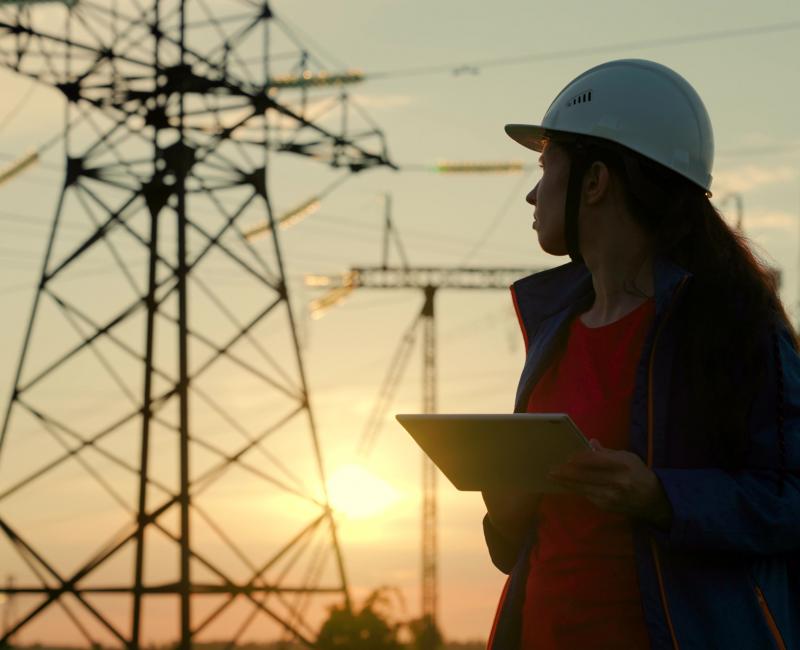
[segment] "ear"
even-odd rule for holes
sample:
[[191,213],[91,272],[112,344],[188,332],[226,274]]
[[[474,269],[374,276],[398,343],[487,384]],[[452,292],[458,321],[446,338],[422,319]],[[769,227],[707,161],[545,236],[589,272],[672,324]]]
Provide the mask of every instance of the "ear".
[[607,165],[600,161],[595,161],[589,168],[584,177],[584,185],[583,190],[585,202],[589,205],[593,205],[603,200],[610,190],[611,178],[611,174]]

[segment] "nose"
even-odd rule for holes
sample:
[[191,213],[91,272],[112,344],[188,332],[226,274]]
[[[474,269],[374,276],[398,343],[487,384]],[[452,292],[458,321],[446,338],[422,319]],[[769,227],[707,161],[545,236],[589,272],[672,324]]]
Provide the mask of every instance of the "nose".
[[527,194],[526,198],[526,202],[533,206],[537,206],[537,193],[539,182],[537,182],[533,189]]

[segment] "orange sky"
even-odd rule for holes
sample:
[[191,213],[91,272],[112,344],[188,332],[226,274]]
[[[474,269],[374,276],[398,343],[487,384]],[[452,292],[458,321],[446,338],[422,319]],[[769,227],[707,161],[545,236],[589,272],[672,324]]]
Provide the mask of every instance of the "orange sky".
[[[795,0],[779,0],[766,7],[741,1],[698,4],[680,0],[656,7],[628,0],[539,4],[519,0],[502,6],[474,1],[443,0],[434,4],[358,1],[320,6],[276,0],[272,8],[314,45],[313,52],[333,69],[359,67],[371,72],[402,71],[352,87],[352,97],[385,130],[392,158],[406,171],[370,170],[353,175],[322,202],[320,211],[280,235],[325,467],[330,476],[341,465],[363,461],[397,496],[385,509],[366,519],[341,519],[339,531],[347,573],[356,600],[383,584],[401,589],[407,617],[419,614],[421,464],[418,449],[390,415],[422,409],[421,351],[417,348],[369,459],[356,456],[359,441],[396,346],[423,304],[419,291],[358,291],[318,321],[308,317],[307,304],[321,292],[303,286],[306,273],[340,273],[354,265],[375,265],[381,260],[385,192],[393,196],[394,218],[412,265],[540,267],[560,262],[539,252],[524,195],[536,180],[536,171],[520,175],[447,176],[417,171],[441,160],[534,162],[502,134],[503,123],[538,119],[565,82],[599,60],[621,56],[653,57],[683,73],[701,91],[714,123],[718,154],[713,189],[719,205],[733,209],[732,192],[744,198],[744,232],[784,274],[783,297],[791,316],[797,317],[798,175],[797,87],[784,82],[796,76],[797,38],[790,32],[735,39],[714,38],[673,47],[630,46],[625,43],[798,20]],[[239,558],[201,517],[193,520],[194,542],[239,582],[310,520],[319,507],[275,489],[256,476],[259,471],[319,498],[320,484],[307,423],[300,418],[270,437],[264,449],[244,456],[251,469],[228,472],[196,500],[245,554]],[[137,477],[94,449],[80,453],[95,477],[73,457],[25,489],[0,499],[0,514],[66,576],[131,522],[138,495]],[[524,349],[507,292],[449,292],[437,296],[438,409],[442,412],[509,412]],[[62,177],[64,149],[57,143],[35,167],[0,187],[0,228],[1,396],[9,395]],[[503,578],[490,564],[481,533],[482,504],[478,495],[459,493],[441,478],[439,496],[440,623],[448,639],[486,638]],[[132,406],[128,397],[93,353],[86,353],[30,393],[31,402],[83,436],[98,432]],[[43,144],[61,130],[64,104],[61,95],[0,68],[0,155],[5,162]],[[287,399],[232,364],[220,363],[196,387],[231,410],[253,436],[286,413]],[[99,320],[111,317],[135,296],[106,246],[99,246],[58,287],[59,294]],[[76,445],[70,433],[48,431],[35,417],[18,410],[0,456],[0,493]],[[270,169],[271,198],[278,215],[302,203],[339,178],[341,172],[292,156],[276,156]],[[244,322],[273,297],[243,276],[224,256],[213,256],[198,274]],[[29,379],[78,340],[75,328],[52,301],[44,301],[25,375]],[[192,434],[224,455],[236,453],[244,445],[242,434],[197,398],[192,403]],[[152,473],[162,487],[150,489],[151,505],[177,489],[176,435],[162,424],[153,431]],[[278,311],[253,336],[297,379],[284,311]],[[197,329],[219,345],[234,331],[226,318],[196,286],[190,310]],[[147,583],[161,584],[177,577],[175,544],[154,533],[145,571]],[[146,638],[161,642],[176,635],[175,599],[147,598]],[[78,200],[72,197],[54,254],[64,255],[93,228]],[[38,626],[20,639],[80,640],[61,607],[50,607]],[[104,339],[97,345],[131,393],[142,393],[142,368]],[[102,450],[137,464],[141,424],[135,419],[104,440]],[[90,577],[96,585],[130,581],[134,547],[130,545]],[[14,574],[17,584],[39,584],[6,538],[0,538],[0,574]],[[128,597],[91,597],[91,604],[125,629],[132,609]],[[145,257],[140,246],[118,231],[109,237],[143,283]],[[161,321],[157,357],[171,376],[175,376],[175,325]],[[204,638],[227,636],[249,616],[250,605],[237,601]],[[68,598],[67,605],[98,640],[113,640],[86,608]],[[545,64],[532,59],[519,65],[477,66],[481,60],[565,51]],[[197,446],[191,458],[194,477],[218,463],[219,454]],[[140,313],[119,331],[140,352],[144,325]],[[256,620],[244,638],[275,636],[275,625],[266,617]],[[268,368],[255,343],[241,342],[240,356]],[[192,364],[202,364],[214,351],[196,341],[191,348]],[[317,548],[328,548],[321,534],[294,569],[300,575]],[[331,557],[319,566],[320,582],[337,580]],[[454,66],[429,74],[410,74],[407,69],[452,62]],[[62,27],[60,7],[42,6],[54,30]],[[35,598],[19,597],[13,605],[17,617],[35,604]],[[600,54],[565,53],[572,47],[611,46]],[[172,507],[159,523],[176,532],[177,511]],[[197,604],[197,617],[221,601],[218,595]],[[264,221],[263,209],[245,213],[247,226]],[[318,620],[329,601],[320,598],[309,617]],[[149,221],[143,212],[130,222],[142,233]],[[177,416],[172,402],[161,414],[169,425]],[[202,567],[192,567],[197,580],[214,580]],[[267,239],[258,248],[274,264]],[[162,242],[175,239],[166,219]],[[213,205],[195,205],[198,215],[213,212]]]

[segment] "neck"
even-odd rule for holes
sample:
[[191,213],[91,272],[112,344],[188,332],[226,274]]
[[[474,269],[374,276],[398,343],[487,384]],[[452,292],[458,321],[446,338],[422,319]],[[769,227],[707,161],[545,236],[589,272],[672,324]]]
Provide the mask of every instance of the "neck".
[[618,241],[611,245],[595,245],[583,255],[592,277],[595,299],[591,308],[582,316],[582,320],[589,326],[600,326],[616,321],[640,305],[654,294],[652,255],[648,246],[642,241]]

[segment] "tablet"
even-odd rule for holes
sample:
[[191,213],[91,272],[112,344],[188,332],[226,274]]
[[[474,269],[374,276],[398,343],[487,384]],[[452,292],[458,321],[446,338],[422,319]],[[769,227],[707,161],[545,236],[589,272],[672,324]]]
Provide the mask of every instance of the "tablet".
[[429,457],[458,490],[471,491],[499,488],[518,488],[544,492],[558,492],[560,488],[547,479],[550,470],[565,462],[575,452],[590,448],[590,444],[567,414],[532,414],[397,414],[396,418]]

